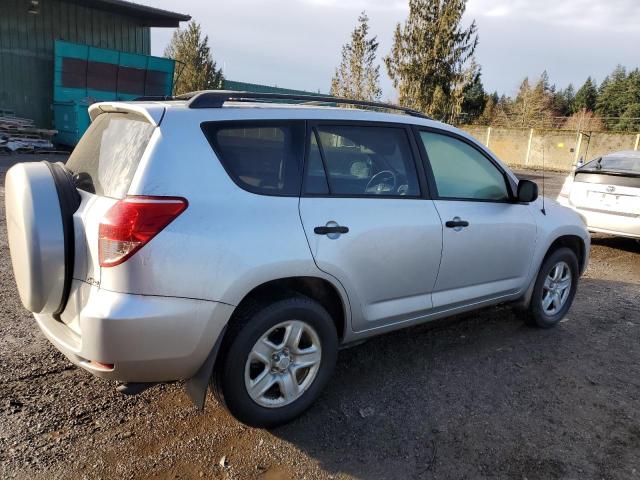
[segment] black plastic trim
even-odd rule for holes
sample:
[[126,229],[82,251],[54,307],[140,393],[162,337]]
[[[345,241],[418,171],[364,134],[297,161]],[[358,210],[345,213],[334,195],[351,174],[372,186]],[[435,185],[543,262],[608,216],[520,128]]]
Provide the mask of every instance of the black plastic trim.
[[74,230],[73,215],[80,205],[80,196],[75,187],[71,174],[62,163],[52,163],[44,161],[52,175],[58,196],[59,204],[61,210],[64,241],[64,267],[65,271],[64,278],[63,293],[60,305],[53,314],[54,317],[59,319],[59,315],[64,311],[70,294],[75,260],[75,237]]
[[579,170],[575,172],[574,181],[576,182],[605,185],[610,185],[624,187],[640,188],[640,175],[615,173],[612,173],[608,171],[591,171]]

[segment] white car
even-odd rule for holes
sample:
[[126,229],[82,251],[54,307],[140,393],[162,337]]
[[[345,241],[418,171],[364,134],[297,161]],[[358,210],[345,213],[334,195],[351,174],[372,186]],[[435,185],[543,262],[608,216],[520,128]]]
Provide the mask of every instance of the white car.
[[590,231],[631,238],[640,239],[640,151],[622,151],[605,155],[586,164],[567,177],[558,198],[558,202],[575,210],[584,218]]
[[[208,383],[237,418],[253,426],[274,426],[293,419],[311,405],[329,379],[340,347],[378,334],[500,303],[519,305],[527,322],[546,329],[558,323],[569,310],[589,257],[590,237],[578,214],[550,200],[543,210],[535,182],[520,180],[488,150],[465,132],[397,106],[316,96],[296,96],[210,91],[173,99],[149,99],[128,103],[101,103],[90,106],[91,125],[65,165],[42,162],[16,165],[7,172],[5,189],[8,238],[20,298],[46,336],[70,361],[99,377],[124,382],[118,389],[133,394],[155,383],[184,380],[191,398],[202,407]],[[403,112],[399,114],[319,106],[317,102],[359,105]]]

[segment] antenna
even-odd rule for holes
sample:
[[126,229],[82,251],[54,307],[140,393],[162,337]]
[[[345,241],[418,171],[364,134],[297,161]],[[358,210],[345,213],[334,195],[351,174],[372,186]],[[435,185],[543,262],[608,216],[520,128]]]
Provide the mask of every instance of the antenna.
[[545,200],[545,145],[543,141],[542,164],[542,207],[541,211],[546,217]]

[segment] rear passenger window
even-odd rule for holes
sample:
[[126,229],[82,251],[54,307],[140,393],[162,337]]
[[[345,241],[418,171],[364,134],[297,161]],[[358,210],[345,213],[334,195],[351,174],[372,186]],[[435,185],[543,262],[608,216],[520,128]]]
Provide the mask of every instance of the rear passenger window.
[[315,138],[312,134],[305,186],[305,193],[322,193],[324,182],[328,182],[328,187],[330,195],[365,196],[419,196],[420,192],[416,169],[406,131],[402,128],[367,126],[328,126],[322,125],[315,129],[320,149],[315,144]]
[[202,124],[202,128],[208,140],[228,173],[239,186],[249,191],[261,194],[295,196],[299,194],[301,180],[300,169],[304,143],[304,124],[296,122],[242,123],[226,123],[211,122]]

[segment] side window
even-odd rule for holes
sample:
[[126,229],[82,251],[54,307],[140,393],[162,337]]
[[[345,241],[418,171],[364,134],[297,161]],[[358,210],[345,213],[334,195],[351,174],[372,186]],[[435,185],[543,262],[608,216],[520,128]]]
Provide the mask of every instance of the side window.
[[236,183],[246,190],[261,194],[298,196],[300,187],[300,173],[304,144],[304,123],[276,123],[225,123],[209,122],[201,125],[204,133],[226,170]]
[[478,151],[466,143],[446,135],[423,131],[420,136],[426,150],[429,161],[435,180],[438,196],[444,198],[497,201],[509,200],[509,196],[506,181],[502,173],[494,164]]
[[[402,128],[367,126],[331,126],[321,125],[315,131],[320,147],[315,154],[314,135],[311,139],[309,160],[306,185],[322,185],[319,181],[313,178],[314,173],[323,176],[322,159],[326,168],[329,193],[333,195],[409,196],[419,196],[420,192],[415,165],[406,131]],[[306,193],[322,193],[317,186],[315,192],[307,188]]]
[[318,143],[316,133],[312,131],[311,133],[309,154],[307,162],[308,162],[305,181],[305,192],[311,194],[328,194],[329,190],[326,176]]

